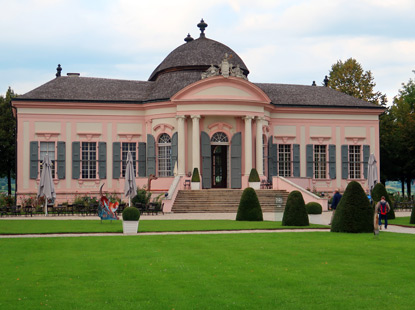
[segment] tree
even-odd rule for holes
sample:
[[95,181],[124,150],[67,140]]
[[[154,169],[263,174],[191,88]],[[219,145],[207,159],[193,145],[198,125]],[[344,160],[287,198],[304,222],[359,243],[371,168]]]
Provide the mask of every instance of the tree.
[[283,216],[282,221],[282,226],[309,226],[309,220],[305,205],[305,203],[301,192],[295,190],[291,192],[288,196]]
[[256,193],[254,189],[249,187],[243,191],[238,208],[236,219],[238,221],[263,221],[263,215],[261,207]]
[[339,91],[347,94],[356,98],[364,100],[375,104],[382,105],[386,105],[386,95],[379,92],[375,92],[373,88],[377,85],[374,82],[374,78],[371,71],[364,71],[360,63],[358,63],[354,58],[350,58],[343,62],[339,59],[337,63],[333,64],[330,72],[329,73],[329,79],[328,86]]
[[12,178],[15,178],[16,170],[15,153],[16,131],[16,120],[13,114],[11,106],[11,100],[16,96],[9,86],[5,97],[0,96],[0,152],[1,156],[0,165],[0,177],[7,177],[8,183],[8,194],[11,195],[12,191],[11,182]]

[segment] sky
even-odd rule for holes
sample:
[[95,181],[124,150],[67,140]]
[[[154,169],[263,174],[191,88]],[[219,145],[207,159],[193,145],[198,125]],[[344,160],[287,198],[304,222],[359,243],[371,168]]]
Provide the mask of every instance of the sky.
[[0,94],[4,95],[9,86],[18,94],[23,94],[55,78],[57,64],[61,64],[63,75],[74,72],[86,77],[94,77],[146,81],[154,69],[172,51],[181,44],[188,33],[195,39],[199,37],[200,32],[197,26],[202,17],[208,26],[205,31],[206,37],[221,42],[235,51],[243,60],[250,71],[249,80],[255,83],[275,83],[309,85],[314,81],[321,86],[323,79],[338,60],[344,61],[351,57],[357,60],[365,71],[371,71],[376,84],[375,91],[386,93],[390,104],[403,84],[414,78],[415,62],[415,1],[411,0],[212,0],[205,1],[185,0],[154,0],[150,1],[120,0],[0,0],[1,15],[0,20]]

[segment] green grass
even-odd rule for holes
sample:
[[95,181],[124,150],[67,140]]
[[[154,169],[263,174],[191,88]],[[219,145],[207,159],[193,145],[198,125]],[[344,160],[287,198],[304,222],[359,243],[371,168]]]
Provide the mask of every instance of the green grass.
[[410,224],[410,218],[409,216],[407,217],[398,217],[394,219],[390,220],[388,220],[388,224],[401,225],[410,226],[415,227],[415,224]]
[[64,238],[0,239],[0,278],[2,290],[0,297],[0,309],[219,309],[337,309],[412,309],[415,298],[415,287],[413,261],[415,250],[415,235],[382,232],[376,238],[371,234],[350,234],[319,232],[293,233],[211,235],[125,236]]
[[[0,234],[34,234],[57,233],[92,233],[105,232],[122,233],[122,221],[109,221],[91,220],[0,220]],[[267,221],[259,222],[245,222],[230,220],[141,220],[139,223],[139,232],[154,232],[177,231],[195,231],[218,230],[264,229],[279,229],[296,228],[294,227],[282,227],[280,222]],[[317,228],[328,227],[328,226],[313,224],[306,228]]]

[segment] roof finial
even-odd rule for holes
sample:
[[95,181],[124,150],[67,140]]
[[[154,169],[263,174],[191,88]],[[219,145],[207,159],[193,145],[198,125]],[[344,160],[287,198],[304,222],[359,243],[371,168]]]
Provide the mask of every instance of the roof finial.
[[61,73],[62,69],[60,64],[57,65],[59,66],[55,69],[57,70],[56,77],[60,77],[61,75]]
[[194,40],[189,33],[186,38],[183,40],[187,43],[188,43]]
[[200,22],[197,26],[198,27],[199,27],[201,31],[200,38],[204,38],[205,36],[204,32],[205,28],[209,25],[205,23],[203,19],[203,17]]
[[315,81],[313,81],[312,86],[317,86]]
[[329,80],[326,74],[324,81],[324,86],[327,87],[328,87]]

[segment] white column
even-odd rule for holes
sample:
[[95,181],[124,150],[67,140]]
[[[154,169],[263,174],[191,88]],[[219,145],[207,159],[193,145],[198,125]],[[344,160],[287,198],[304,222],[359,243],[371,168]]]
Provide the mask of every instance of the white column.
[[263,118],[258,117],[256,120],[256,168],[258,172],[259,176],[263,176],[263,147],[262,130]]
[[200,115],[193,115],[191,116],[192,120],[192,160],[193,164],[192,168],[198,168],[200,174],[200,129],[199,125]]
[[253,116],[247,116],[243,118],[245,122],[245,175],[249,176],[250,172],[252,168],[252,122]]
[[[184,124],[186,117],[183,115],[178,115],[180,116],[176,116],[178,123],[178,167],[177,171],[178,175],[185,175],[185,131]],[[174,167],[171,168],[174,169]]]

